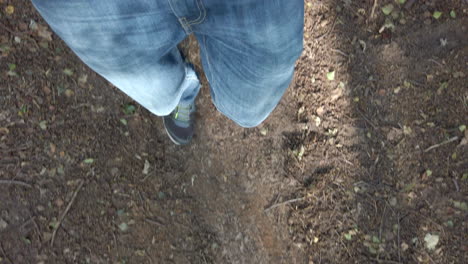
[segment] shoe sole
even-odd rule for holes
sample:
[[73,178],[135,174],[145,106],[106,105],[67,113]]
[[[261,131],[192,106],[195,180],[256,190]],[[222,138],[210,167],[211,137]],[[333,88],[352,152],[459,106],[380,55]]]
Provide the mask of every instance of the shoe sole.
[[163,117],[163,122],[166,133],[170,139],[173,143],[179,146],[184,145],[186,145],[190,143],[191,139],[188,142],[184,143],[177,141],[171,134],[168,130],[165,123],[165,119]]

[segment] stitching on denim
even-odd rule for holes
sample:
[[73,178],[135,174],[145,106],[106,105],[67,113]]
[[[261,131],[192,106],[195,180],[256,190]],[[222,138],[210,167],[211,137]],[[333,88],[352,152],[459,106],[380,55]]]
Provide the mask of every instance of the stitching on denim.
[[180,17],[175,10],[172,4],[171,0],[167,0],[172,11],[176,17],[186,33],[186,34],[190,34],[190,28],[188,26],[187,21],[185,17]]
[[200,24],[205,20],[206,16],[206,10],[202,1],[203,0],[197,0],[196,2],[200,13],[199,17],[193,21],[190,21],[188,24],[189,26],[194,25]]
[[191,33],[191,29],[189,24],[188,23],[186,18],[184,17],[183,17],[179,20],[186,33],[189,34]]
[[167,0],[171,9],[176,17],[179,19],[179,15],[175,12],[175,10],[172,5],[172,0]]
[[190,24],[197,22],[202,16],[202,10],[201,12],[200,7],[198,1],[199,0],[196,0],[197,7],[199,12],[199,14],[198,18],[194,19],[196,20],[190,21],[189,20],[188,25],[192,25]]

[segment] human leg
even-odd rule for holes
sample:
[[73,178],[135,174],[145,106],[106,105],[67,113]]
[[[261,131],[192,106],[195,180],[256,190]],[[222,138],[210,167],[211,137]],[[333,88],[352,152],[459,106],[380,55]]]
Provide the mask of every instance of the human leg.
[[193,29],[200,43],[203,66],[211,87],[213,102],[220,111],[243,127],[253,127],[264,121],[278,103],[291,81],[293,76],[295,61],[302,52],[303,12],[303,0],[249,0],[227,1],[203,0],[206,11],[206,19],[201,25],[194,25]]
[[98,1],[88,0],[33,0],[33,4],[53,29],[87,65],[153,113],[160,116],[167,115],[175,109],[181,99],[190,100],[194,99],[199,90],[199,83],[193,70],[184,63],[176,46],[186,35],[177,18],[173,15],[169,4],[164,0],[102,0]]

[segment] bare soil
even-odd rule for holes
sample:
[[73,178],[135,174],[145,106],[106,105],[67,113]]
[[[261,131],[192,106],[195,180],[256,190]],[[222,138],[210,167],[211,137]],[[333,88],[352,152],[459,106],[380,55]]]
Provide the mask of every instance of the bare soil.
[[[206,79],[197,103],[199,111],[196,137],[191,145],[183,147],[173,145],[165,134],[160,118],[152,115],[84,65],[47,26],[28,1],[0,0],[0,264],[23,263],[403,263],[463,263],[467,256],[468,133],[465,127],[468,123],[468,22],[466,1],[408,1],[401,5],[392,0],[374,1],[305,1],[306,15],[303,54],[297,64],[295,80],[274,113],[259,128],[243,129],[218,113],[212,104]],[[180,46],[202,75],[195,39],[189,38]],[[391,2],[395,8],[394,15],[385,16],[381,8]],[[427,239],[439,238],[433,249],[429,248]],[[395,28],[381,28],[391,20]],[[433,17],[434,11],[443,12],[439,19]],[[453,9],[457,13],[454,19],[449,14]]]

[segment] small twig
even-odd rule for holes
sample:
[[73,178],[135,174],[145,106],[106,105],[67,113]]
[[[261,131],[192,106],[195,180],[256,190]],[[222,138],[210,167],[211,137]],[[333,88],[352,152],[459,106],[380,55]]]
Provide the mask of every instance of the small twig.
[[66,215],[70,209],[75,200],[78,193],[84,184],[84,181],[81,181],[81,182],[73,194],[73,195],[65,210],[60,217],[57,226],[54,230],[52,234],[51,243],[51,247],[53,247],[54,242],[57,231],[60,227]]
[[454,136],[456,137],[453,137],[445,141],[438,144],[436,144],[430,147],[423,151],[426,152],[427,152],[434,149],[439,147],[450,143],[454,141],[458,140],[458,136]]
[[154,220],[152,219],[146,218],[145,220],[146,222],[160,226],[164,226],[165,225],[162,221],[155,219]]
[[363,112],[358,109],[358,112],[361,114],[362,118],[366,121],[376,130],[378,129],[376,125],[365,116]]
[[375,10],[378,4],[378,0],[374,0],[374,3],[371,11],[370,18],[371,19],[373,19],[375,12]]
[[303,200],[307,198],[308,197],[300,197],[302,198],[297,198],[285,201],[285,202],[278,203],[273,205],[268,208],[265,209],[264,212],[267,212],[277,207],[288,204]]
[[335,16],[332,26],[329,31],[328,31],[320,36],[319,36],[314,39],[319,40],[323,38],[333,31],[335,27],[337,18],[337,16]]
[[344,243],[341,237],[336,230],[334,230],[336,234],[339,238],[340,241],[342,245],[345,249],[347,253],[351,260],[352,258],[352,257],[348,248]]
[[348,57],[348,55],[342,51],[338,49],[331,49],[331,50],[340,54],[345,57]]
[[400,216],[399,211],[397,215],[398,221],[397,225],[398,223],[397,236],[397,240],[398,256],[398,262],[401,262],[401,252],[400,247],[401,249],[400,240],[400,231],[401,227],[400,222]]
[[30,188],[32,188],[32,185],[29,184],[21,181],[15,180],[0,180],[0,184],[18,185]]
[[5,258],[9,263],[13,264],[13,263],[9,257],[7,256],[5,252],[2,244],[0,244],[0,248],[2,252],[2,253]]
[[461,191],[460,190],[458,183],[456,179],[452,178],[452,180],[455,186],[457,192]]
[[435,60],[433,59],[429,59],[427,60],[436,64],[441,67],[443,67],[443,65]]
[[35,217],[36,216],[33,216],[30,218],[19,227],[19,229],[22,229],[30,223],[34,221]]
[[396,264],[401,264],[401,262],[399,262],[391,260],[387,260],[373,259],[379,263],[383,263]]

